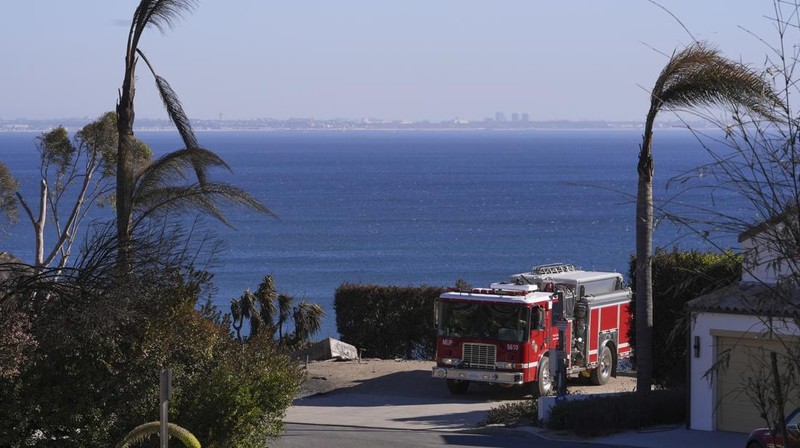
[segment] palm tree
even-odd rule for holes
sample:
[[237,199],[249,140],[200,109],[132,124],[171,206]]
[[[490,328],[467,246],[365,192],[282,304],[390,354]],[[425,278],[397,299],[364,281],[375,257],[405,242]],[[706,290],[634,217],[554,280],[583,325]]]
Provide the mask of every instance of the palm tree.
[[[163,32],[184,14],[192,11],[198,0],[141,0],[134,13],[129,31],[126,49],[124,78],[116,109],[118,118],[117,124],[119,137],[117,149],[116,210],[117,236],[120,242],[120,261],[125,265],[130,255],[130,239],[136,224],[159,210],[184,210],[189,208],[210,214],[226,222],[218,208],[220,200],[251,207],[260,212],[274,216],[269,210],[244,191],[226,184],[207,182],[207,170],[212,167],[229,167],[212,152],[200,147],[177,95],[164,78],[157,75],[153,67],[139,48],[139,41],[145,29],[153,26]],[[149,166],[138,166],[134,157],[136,144],[133,134],[136,66],[140,57],[144,60],[155,79],[157,88],[170,119],[176,127],[183,141],[184,149],[168,154]],[[176,184],[176,180],[185,180],[182,169],[193,168],[198,182],[187,186]]]
[[736,111],[743,109],[748,112],[772,120],[776,120],[774,112],[777,108],[784,108],[782,101],[767,83],[756,73],[744,65],[728,60],[704,43],[697,42],[673,55],[659,76],[651,93],[651,104],[646,118],[642,144],[639,152],[636,216],[636,334],[637,390],[641,395],[650,392],[652,376],[653,342],[652,338],[653,320],[652,286],[653,194],[653,159],[651,150],[653,125],[658,112],[665,109],[693,108],[699,106],[718,106],[729,107]]
[[244,319],[250,319],[250,336],[255,336],[258,332],[263,322],[259,313],[258,305],[258,300],[255,295],[248,288],[239,300],[241,316],[240,328],[242,326]]
[[274,319],[277,312],[275,301],[277,294],[273,277],[270,275],[266,275],[256,291],[255,296],[259,305],[259,315],[268,332],[267,337],[273,339],[276,329]]
[[288,321],[291,316],[292,308],[294,297],[286,294],[280,294],[277,299],[278,301],[278,320],[277,324],[279,335],[279,341],[283,342],[284,338],[283,329],[284,324]]
[[308,302],[303,299],[294,311],[293,316],[295,328],[294,339],[294,344],[303,344],[307,342],[310,336],[314,334],[320,330],[322,320],[325,314],[322,308],[317,304]]

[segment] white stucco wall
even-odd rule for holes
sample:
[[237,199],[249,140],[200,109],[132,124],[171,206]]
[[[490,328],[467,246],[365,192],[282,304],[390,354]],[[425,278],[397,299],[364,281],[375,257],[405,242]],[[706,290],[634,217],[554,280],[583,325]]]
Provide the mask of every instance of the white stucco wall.
[[[765,330],[764,323],[756,316],[738,314],[708,313],[696,313],[690,334],[689,347],[690,364],[689,369],[690,399],[690,418],[689,425],[690,429],[710,431],[716,430],[716,420],[714,409],[718,399],[716,395],[716,382],[712,383],[707,379],[703,377],[712,367],[717,358],[716,336],[722,333],[752,333],[754,337]],[[777,333],[787,334],[798,334],[796,328],[792,324],[776,323],[773,327]],[[700,337],[700,356],[695,358],[694,341],[695,335]]]
[[775,284],[780,277],[788,276],[793,274],[792,270],[785,261],[781,262],[781,252],[774,247],[775,243],[770,240],[770,236],[765,234],[759,234],[742,241],[742,246],[745,256],[742,277],[742,282],[761,282],[769,284]]

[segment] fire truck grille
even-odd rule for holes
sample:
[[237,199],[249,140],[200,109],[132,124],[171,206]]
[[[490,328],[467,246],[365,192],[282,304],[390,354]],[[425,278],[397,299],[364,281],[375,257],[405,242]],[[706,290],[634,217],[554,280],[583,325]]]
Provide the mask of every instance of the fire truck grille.
[[488,344],[466,343],[463,346],[463,361],[469,368],[486,369],[495,369],[496,355],[496,346]]

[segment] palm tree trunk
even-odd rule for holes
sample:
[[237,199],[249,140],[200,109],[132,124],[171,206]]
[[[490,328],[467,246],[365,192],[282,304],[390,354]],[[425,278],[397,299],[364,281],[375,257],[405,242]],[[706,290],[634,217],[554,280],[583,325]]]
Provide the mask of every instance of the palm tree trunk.
[[134,56],[129,52],[126,61],[126,70],[119,101],[117,105],[118,124],[117,173],[116,203],[117,235],[119,247],[119,258],[120,266],[127,266],[130,254],[130,238],[131,234],[130,223],[132,217],[134,180],[133,151],[134,100],[135,88],[134,83],[135,63]]
[[639,156],[636,216],[636,328],[636,345],[635,350],[637,374],[637,391],[641,396],[649,393],[651,388],[653,363],[653,314],[652,291],[653,213],[653,162],[651,146],[652,138],[652,125],[656,114],[651,111],[646,122],[642,145]]

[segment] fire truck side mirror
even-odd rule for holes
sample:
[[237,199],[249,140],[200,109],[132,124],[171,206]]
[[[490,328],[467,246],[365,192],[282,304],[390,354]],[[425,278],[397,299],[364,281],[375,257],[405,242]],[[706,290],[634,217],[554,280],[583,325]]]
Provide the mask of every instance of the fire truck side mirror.
[[533,321],[531,327],[532,330],[543,330],[545,327],[545,313],[542,307],[538,306],[533,307]]
[[551,313],[552,323],[554,324],[562,318],[564,308],[563,303],[563,293],[559,291],[553,294],[553,299],[552,301],[553,305]]
[[544,330],[545,328],[545,315],[544,311],[541,307],[537,307],[537,326],[539,330]]

